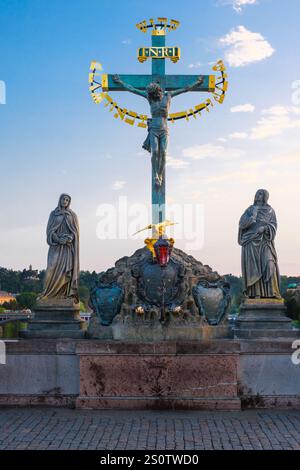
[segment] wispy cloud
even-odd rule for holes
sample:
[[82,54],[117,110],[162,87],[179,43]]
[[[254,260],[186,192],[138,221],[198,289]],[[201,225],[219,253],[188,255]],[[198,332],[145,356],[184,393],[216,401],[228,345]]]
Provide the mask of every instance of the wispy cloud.
[[204,66],[203,65],[201,62],[197,62],[195,63],[191,63],[187,66],[191,69],[197,69]]
[[[300,148],[287,154],[283,154],[274,157],[268,156],[263,160],[256,160],[245,162],[241,165],[239,170],[224,172],[222,174],[209,176],[206,179],[206,183],[220,183],[229,180],[247,184],[250,183],[260,182],[265,179],[273,179],[273,181],[281,181],[282,179],[283,172],[287,170],[288,165],[300,165]],[[297,171],[290,178],[298,178]],[[284,191],[288,191],[288,187],[284,187]],[[284,170],[281,166],[284,165]]]
[[270,137],[282,134],[285,130],[292,129],[300,128],[300,119],[294,118],[300,114],[300,109],[295,107],[283,106],[276,105],[263,110],[261,119],[259,119],[256,126],[251,129],[250,136],[251,139],[256,140],[266,139]]
[[225,60],[233,67],[239,67],[247,65],[251,63],[260,61],[272,56],[275,51],[271,45],[260,33],[252,32],[247,29],[243,26],[239,26],[235,29],[232,29],[229,33],[220,39],[220,44],[226,48],[225,53]]
[[286,168],[288,164],[289,165],[293,165],[300,164],[300,148],[298,149],[293,151],[287,154],[277,156],[272,158],[271,163],[277,165],[285,165]]
[[236,148],[231,148],[220,145],[215,145],[208,143],[210,144],[197,145],[189,147],[183,149],[183,156],[186,158],[190,158],[196,160],[208,158],[217,159],[223,159],[225,160],[238,158],[244,155],[244,151],[240,149]]
[[260,3],[257,1],[259,0],[220,0],[220,3],[223,5],[231,5],[234,10],[239,13],[241,13],[244,7],[248,5],[252,5]]
[[167,156],[166,162],[167,166],[168,166],[175,169],[182,169],[188,167],[190,164],[190,162],[186,161],[186,160],[174,158],[169,156]]
[[132,39],[128,38],[124,39],[122,41],[123,46],[124,45],[128,45],[132,44]]
[[255,108],[255,106],[249,103],[246,104],[241,105],[237,105],[230,108],[230,111],[233,113],[250,113],[254,112]]
[[233,171],[227,173],[223,173],[219,175],[213,175],[206,178],[205,181],[208,184],[217,183],[221,183],[229,180],[232,182],[236,182],[250,184],[255,183],[259,181],[259,176],[257,172],[255,171],[250,171],[245,169],[243,172],[243,170],[239,170]]
[[111,188],[116,191],[123,189],[126,183],[125,181],[117,180],[112,183]]
[[[184,181],[186,187],[195,187],[200,177],[201,181],[201,185],[205,185],[203,192],[204,197],[208,190],[210,190],[214,187],[218,192],[218,188],[225,187],[229,188],[233,184],[241,187],[244,185],[262,184],[262,181],[266,178],[280,178],[281,174],[280,162],[278,160],[278,165],[273,168],[272,166],[273,158],[268,155],[263,159],[246,161],[240,162],[238,169],[235,164],[230,164],[229,167],[216,170],[212,173],[200,176],[198,175],[188,176]],[[296,155],[292,155],[290,160],[297,161]],[[283,162],[286,157],[279,157]],[[298,156],[300,157],[300,152],[298,152]]]
[[300,128],[300,119],[297,117],[300,116],[300,107],[291,106],[275,105],[261,111],[261,116],[258,120],[255,126],[251,128],[248,132],[240,131],[233,132],[228,135],[229,139],[243,140],[248,138],[254,140],[261,140],[280,135],[285,131],[291,129],[296,129]]
[[229,133],[229,138],[232,139],[241,140],[246,139],[248,138],[248,134],[245,132],[235,132],[230,134]]

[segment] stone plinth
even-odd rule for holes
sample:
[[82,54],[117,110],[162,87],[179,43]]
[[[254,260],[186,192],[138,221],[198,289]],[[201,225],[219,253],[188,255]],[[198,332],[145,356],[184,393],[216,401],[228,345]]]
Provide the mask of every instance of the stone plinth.
[[185,321],[180,318],[172,318],[164,324],[158,321],[146,321],[142,319],[134,318],[129,316],[123,319],[116,318],[111,327],[112,336],[114,340],[125,341],[136,341],[140,342],[147,341],[155,342],[166,341],[185,341],[204,340],[220,338],[229,338],[233,337],[232,329],[227,322],[217,326],[210,326],[200,318],[190,318]]
[[234,337],[241,339],[256,339],[265,338],[274,339],[284,337],[299,337],[299,330],[293,330],[292,325],[292,321],[286,315],[286,308],[283,299],[247,299],[241,306],[239,315],[236,321],[234,332]]
[[28,322],[28,329],[22,332],[22,337],[29,338],[84,338],[85,334],[83,327],[84,322],[80,318],[80,309],[79,304],[75,303],[72,299],[51,299],[47,300],[38,300],[34,313],[34,318]]
[[120,409],[157,409],[161,408],[180,409],[223,409],[231,410],[240,409],[237,380],[238,345],[222,343],[208,343],[192,342],[143,343],[93,342],[80,343],[76,349],[80,357],[80,395],[76,402],[77,408]]

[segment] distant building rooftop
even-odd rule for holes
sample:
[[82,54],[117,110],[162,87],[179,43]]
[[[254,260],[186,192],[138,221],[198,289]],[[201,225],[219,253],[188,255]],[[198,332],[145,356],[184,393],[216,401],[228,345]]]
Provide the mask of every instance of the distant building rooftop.
[[15,300],[17,299],[13,296],[14,295],[5,291],[0,291],[0,305],[1,305],[6,302],[9,302]]
[[28,270],[24,269],[22,272],[22,277],[23,281],[39,281],[39,274],[38,270],[33,270],[31,263]]
[[292,283],[288,285],[287,288],[288,289],[295,289],[300,286],[300,284],[296,283]]

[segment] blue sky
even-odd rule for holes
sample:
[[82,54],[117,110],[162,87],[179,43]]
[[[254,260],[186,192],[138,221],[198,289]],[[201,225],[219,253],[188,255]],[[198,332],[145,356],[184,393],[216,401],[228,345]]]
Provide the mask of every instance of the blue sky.
[[[147,1],[64,0],[0,0],[0,79],[6,83],[6,105],[0,105],[1,211],[0,242],[0,266],[23,268],[31,263],[38,268],[45,268],[47,252],[45,229],[49,212],[56,206],[59,193],[68,192],[72,195],[72,207],[79,216],[81,229],[81,268],[99,270],[108,268],[119,258],[142,246],[142,239],[101,240],[96,236],[100,204],[116,204],[120,196],[128,198],[129,203],[150,204],[150,158],[141,148],[146,131],[117,122],[102,104],[95,106],[89,95],[87,77],[91,60],[100,60],[106,73],[150,73],[150,63],[140,64],[136,58],[137,47],[150,45],[151,35],[143,35],[134,25],[141,20],[161,16],[177,19],[182,23],[178,29],[167,36],[167,44],[181,47],[182,57],[177,64],[167,63],[167,73],[186,74],[209,74],[212,62],[222,57],[228,67],[229,89],[223,106],[216,105],[210,113],[194,121],[176,123],[170,130],[169,162],[167,174],[168,203],[200,204],[204,211],[203,229],[204,233],[204,246],[189,252],[221,273],[240,273],[240,250],[237,244],[237,226],[240,215],[251,203],[256,189],[265,186],[270,192],[270,203],[276,210],[279,222],[277,246],[282,274],[300,274],[299,240],[300,220],[298,216],[300,152],[300,94],[293,90],[300,78],[300,63],[298,54],[300,5],[298,0],[289,0],[288,5],[280,0],[191,0],[187,2]],[[147,112],[147,103],[138,97],[122,93],[114,95],[121,104],[140,112]],[[190,107],[205,99],[192,94],[173,99],[172,112]],[[186,249],[185,240],[178,239],[177,246]]]

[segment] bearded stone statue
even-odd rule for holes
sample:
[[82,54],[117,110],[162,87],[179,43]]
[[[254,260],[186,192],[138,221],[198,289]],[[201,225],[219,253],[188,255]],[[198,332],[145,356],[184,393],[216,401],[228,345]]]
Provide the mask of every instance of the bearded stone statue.
[[254,298],[258,299],[265,298],[281,298],[279,286],[280,286],[280,279],[277,256],[274,242],[277,230],[277,221],[275,212],[272,207],[268,204],[269,194],[267,190],[259,189],[256,193],[254,203],[245,211],[240,220],[238,241],[242,248],[242,271],[245,295],[249,298]]

